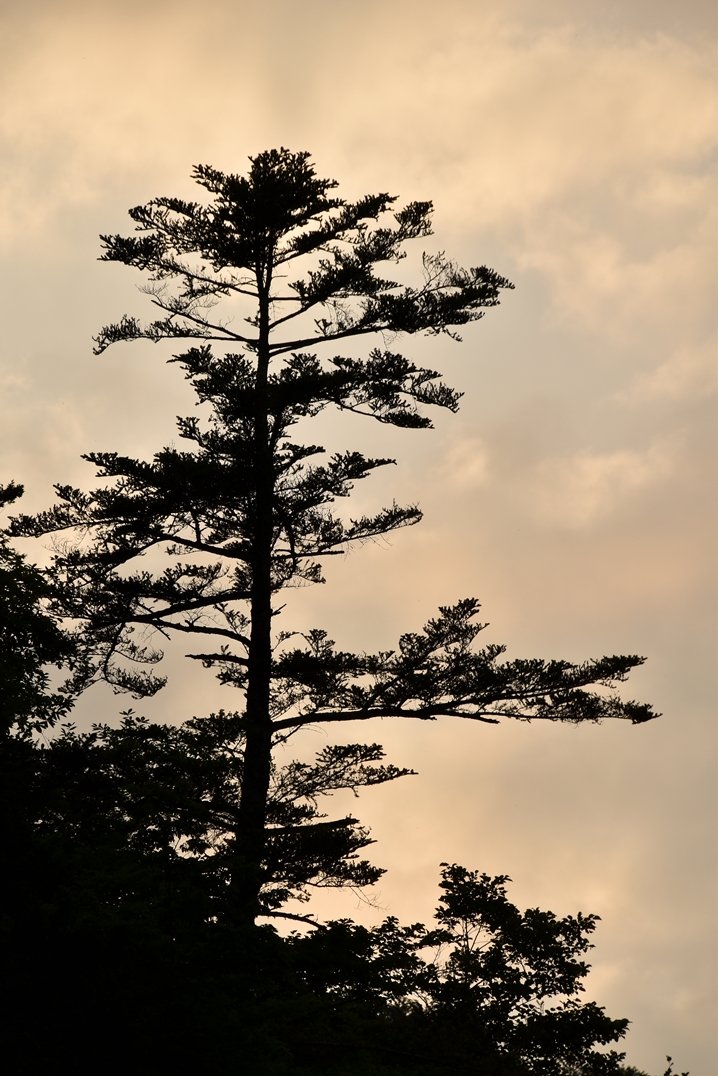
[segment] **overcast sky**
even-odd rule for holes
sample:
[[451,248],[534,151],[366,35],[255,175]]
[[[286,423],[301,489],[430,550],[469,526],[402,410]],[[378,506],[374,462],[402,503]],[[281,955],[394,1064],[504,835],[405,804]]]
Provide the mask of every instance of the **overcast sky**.
[[[148,455],[173,438],[174,417],[192,406],[178,369],[164,366],[161,348],[121,346],[93,359],[90,338],[104,322],[148,310],[129,269],[98,264],[98,233],[129,229],[125,209],[160,194],[192,195],[189,170],[197,162],[242,172],[250,154],[279,145],[312,151],[320,175],[335,176],[347,197],[378,190],[435,202],[436,235],[426,243],[466,264],[490,264],[517,285],[459,344],[439,339],[406,342],[403,350],[442,370],[465,394],[459,416],[441,416],[433,433],[373,430],[359,422],[323,422],[324,443],[395,455],[399,464],[361,485],[353,508],[419,501],[426,519],[385,544],[358,550],[330,570],[328,584],[292,598],[285,615],[294,627],[323,626],[345,647],[390,648],[401,631],[417,629],[441,605],[472,594],[482,599],[489,639],[507,644],[509,656],[584,658],[610,653],[644,653],[649,662],[632,677],[626,694],[653,703],[664,715],[648,727],[381,725],[371,731],[398,764],[413,766],[420,775],[364,795],[352,808],[374,829],[374,860],[388,868],[371,909],[349,894],[319,902],[322,913],[426,920],[433,911],[440,860],[511,876],[517,903],[601,915],[588,991],[615,1017],[629,1016],[628,1061],[657,1073],[667,1052],[695,1076],[715,1072],[715,474],[714,4],[690,0],[451,2],[388,0],[68,2],[0,2],[0,217],[3,335],[0,375],[0,477],[26,483],[25,510],[49,504],[52,482],[92,482],[79,453],[100,448]],[[169,687],[143,709],[149,717],[178,720],[234,701],[210,679],[171,656]],[[123,703],[95,688],[79,706],[82,721],[114,716]]]

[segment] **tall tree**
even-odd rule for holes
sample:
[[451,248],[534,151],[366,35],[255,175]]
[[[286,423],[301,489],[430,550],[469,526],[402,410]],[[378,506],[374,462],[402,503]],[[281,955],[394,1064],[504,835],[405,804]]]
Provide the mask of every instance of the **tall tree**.
[[[322,447],[296,441],[296,427],[330,406],[403,428],[429,428],[425,404],[456,411],[459,397],[434,370],[419,367],[399,353],[374,346],[364,358],[325,352],[351,338],[421,334],[456,336],[456,329],[480,318],[511,283],[488,267],[462,269],[441,255],[423,255],[423,281],[408,287],[378,272],[378,266],[402,261],[405,242],[430,235],[431,202],[413,202],[397,212],[394,198],[384,193],[348,202],[331,195],[337,183],[317,177],[308,155],[280,149],[258,154],[245,177],[197,166],[193,177],[211,196],[202,203],[162,197],[129,211],[138,234],[104,236],[104,257],[148,273],[147,290],[162,316],[145,326],[131,316],[100,330],[96,351],[125,340],[188,340],[190,347],[170,360],[180,364],[210,419],[180,418],[177,423],[189,449],[165,448],[148,463],[105,451],[86,455],[107,482],[91,493],[58,485],[59,504],[46,513],[14,520],[13,535],[76,532],[77,541],[64,540],[53,566],[54,612],[74,621],[83,656],[75,671],[74,689],[102,679],[137,696],[152,694],[165,682],[150,669],[162,656],[150,637],[186,633],[200,648],[190,655],[244,692],[244,758],[231,875],[237,906],[248,919],[270,910],[261,893],[271,879],[267,834],[278,827],[267,815],[273,748],[305,725],[393,717],[425,720],[447,715],[493,723],[501,716],[578,722],[616,716],[640,723],[654,716],[649,706],[619,701],[607,691],[643,660],[636,656],[604,658],[578,665],[560,661],[501,661],[502,646],[475,650],[477,602],[470,598],[442,611],[421,632],[404,635],[395,651],[361,655],[338,651],[322,630],[309,631],[298,646],[289,632],[272,630],[280,610],[274,598],[284,588],[323,581],[322,562],[353,544],[419,521],[419,509],[394,505],[372,516],[344,521],[330,506],[358,481],[389,462],[350,449],[316,463]],[[221,299],[245,312],[243,327],[214,311]],[[142,556],[161,549],[171,558],[165,569],[143,566]]]

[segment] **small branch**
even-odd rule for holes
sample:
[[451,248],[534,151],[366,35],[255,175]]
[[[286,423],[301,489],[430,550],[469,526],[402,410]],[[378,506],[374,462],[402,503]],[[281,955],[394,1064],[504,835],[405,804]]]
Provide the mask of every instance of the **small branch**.
[[[155,296],[152,300],[152,303],[168,313],[172,317],[181,317],[194,323],[205,329],[225,334],[221,336],[206,336],[205,339],[210,339],[244,343],[255,348],[258,340],[244,337],[234,332],[227,327],[210,322],[205,318],[196,316],[185,310],[174,309]],[[175,338],[168,335],[168,338]]]
[[[270,325],[270,331],[274,330],[278,326],[299,316],[304,314],[316,306],[323,304],[326,300],[317,298],[305,303],[301,297],[297,295],[296,301],[303,304],[300,309],[292,311],[288,314],[274,320]],[[291,297],[287,297],[284,301],[289,301]]]
[[183,277],[204,283],[215,289],[219,292],[223,290],[229,290],[256,300],[257,296],[255,291],[247,290],[236,283],[224,280],[207,277],[188,268],[178,263],[169,262],[168,267],[172,268],[178,277]]
[[164,614],[149,615],[143,617],[136,615],[131,618],[131,622],[147,624],[159,629],[183,631],[187,633],[216,635],[225,637],[244,646],[249,646],[249,640],[235,632],[220,628],[202,627],[198,625],[189,625],[171,622],[165,622],[162,618]]
[[[157,615],[163,618],[184,613],[198,611],[210,607],[217,608],[222,606],[228,601],[248,600],[251,592],[237,591],[227,591],[217,594],[176,603],[155,613],[149,612],[149,616]],[[153,595],[145,596],[145,600]]]
[[284,918],[305,923],[321,931],[327,931],[327,926],[314,920],[311,917],[298,914],[275,911],[260,912],[258,917]]
[[384,332],[389,329],[389,324],[379,324],[365,327],[354,327],[334,333],[330,333],[270,346],[272,357],[280,354],[313,346],[319,343],[328,342],[355,336]]
[[164,541],[181,545],[218,556],[227,557],[248,562],[249,558],[245,556],[240,556],[232,552],[229,552],[219,546],[215,546],[199,541],[194,541],[188,538],[180,536],[176,536],[166,532],[160,532],[153,543]]

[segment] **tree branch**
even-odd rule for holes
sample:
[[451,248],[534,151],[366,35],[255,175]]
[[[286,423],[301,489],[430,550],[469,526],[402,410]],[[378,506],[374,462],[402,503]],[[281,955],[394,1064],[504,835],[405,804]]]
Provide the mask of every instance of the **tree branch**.
[[499,724],[498,718],[485,716],[479,713],[467,713],[438,704],[417,710],[406,710],[399,707],[376,707],[369,711],[365,710],[317,712],[292,718],[287,718],[272,723],[272,730],[329,722],[348,721],[395,717],[423,720],[434,720],[440,716],[453,716],[493,724]]
[[259,918],[269,917],[274,918],[282,918],[305,923],[321,931],[326,931],[328,928],[323,924],[313,919],[309,916],[304,916],[299,914],[293,913],[274,911],[263,911],[258,913]]

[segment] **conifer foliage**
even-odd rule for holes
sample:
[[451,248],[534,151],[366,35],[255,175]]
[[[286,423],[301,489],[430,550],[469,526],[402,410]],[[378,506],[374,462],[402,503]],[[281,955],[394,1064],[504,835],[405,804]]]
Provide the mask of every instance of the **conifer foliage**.
[[[13,535],[63,535],[53,567],[53,613],[72,623],[78,649],[71,686],[76,691],[100,679],[139,698],[156,692],[165,681],[153,670],[162,655],[155,640],[180,635],[193,641],[192,657],[240,690],[244,701],[236,721],[243,745],[236,806],[228,815],[227,872],[238,913],[248,919],[277,912],[282,900],[298,890],[276,868],[277,848],[290,849],[300,828],[304,849],[312,826],[320,870],[357,882],[347,863],[362,842],[352,820],[336,829],[288,806],[280,818],[272,798],[273,750],[302,726],[386,717],[431,720],[447,715],[491,723],[503,717],[580,722],[618,716],[639,723],[654,716],[649,706],[619,700],[610,691],[643,659],[630,655],[580,663],[534,660],[504,661],[501,646],[476,647],[478,603],[471,598],[441,609],[422,631],[404,635],[393,652],[345,654],[318,628],[299,639],[277,628],[281,590],[323,581],[324,563],[352,545],[418,522],[419,509],[394,505],[347,522],[335,508],[356,482],[393,461],[348,449],[322,460],[322,447],[299,440],[309,422],[328,406],[402,428],[430,428],[429,407],[457,410],[459,394],[401,353],[376,344],[415,334],[457,336],[457,330],[481,317],[512,284],[490,268],[460,268],[442,255],[423,255],[421,283],[404,286],[386,273],[403,259],[405,243],[430,236],[431,203],[418,201],[396,210],[394,197],[378,193],[350,203],[335,196],[336,182],[318,178],[307,154],[280,149],[254,156],[246,177],[197,166],[193,176],[206,195],[201,202],[161,197],[130,211],[136,234],[103,236],[105,259],[141,270],[159,318],[144,325],[129,315],[99,331],[96,352],[132,340],[186,342],[186,349],[170,358],[182,368],[208,418],[184,417],[177,422],[186,448],[167,447],[147,462],[104,451],[86,455],[104,481],[93,493],[58,485],[58,505],[41,515],[14,519]],[[341,832],[332,869],[318,845]],[[377,760],[359,744],[348,750],[359,767]],[[343,354],[346,342],[368,342],[360,356]],[[339,760],[331,751],[317,763],[326,775]]]

